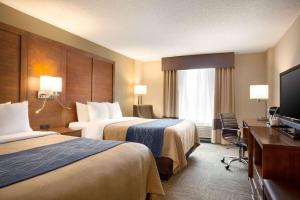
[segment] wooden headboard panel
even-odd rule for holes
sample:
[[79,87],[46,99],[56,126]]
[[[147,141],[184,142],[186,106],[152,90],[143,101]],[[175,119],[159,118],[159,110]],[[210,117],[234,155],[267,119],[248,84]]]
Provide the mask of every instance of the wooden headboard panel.
[[113,88],[114,76],[114,72],[113,68],[110,63],[104,62],[106,61],[100,60],[95,58],[94,60],[93,58],[93,71],[92,76],[93,74],[92,81],[92,101],[103,102],[112,102],[113,100],[113,90],[110,89]]
[[[36,35],[10,26],[0,22],[0,103],[11,101],[16,102],[25,100],[29,100],[29,116],[31,127],[37,131],[41,124],[48,124],[52,127],[65,126],[70,122],[77,120],[75,104],[76,101],[84,103],[87,101],[104,101],[113,102],[114,76],[114,62],[98,56]],[[47,105],[41,113],[37,114],[34,113],[42,104],[43,100],[37,99],[37,92],[39,88],[39,77],[42,75],[49,75],[62,77],[63,83],[63,88],[60,99],[65,105],[70,106],[72,110],[63,109],[59,104],[52,100],[47,101]]]
[[0,103],[4,103],[9,101],[16,102],[20,101],[20,79],[21,67],[20,63],[21,51],[21,39],[20,35],[1,30],[0,31]]
[[[91,94],[92,82],[92,61],[91,57],[75,52],[69,51],[67,54],[66,85],[66,103],[75,111],[75,102],[77,101],[83,103],[91,100],[92,92]],[[65,121],[77,121],[76,115],[77,116],[75,112],[71,112],[67,110],[64,110],[65,117]]]
[[[28,81],[27,94],[27,98],[29,102],[29,117],[32,128],[37,129],[39,128],[40,124],[44,124],[50,121],[52,126],[60,126],[62,122],[61,107],[56,102],[52,100],[47,102],[45,109],[40,113],[36,115],[35,111],[40,108],[43,100],[39,100],[36,93],[39,89],[39,77],[42,75],[58,76],[59,77],[65,78],[65,52],[64,48],[49,40],[47,40],[34,36],[28,36],[27,39],[27,71]],[[62,93],[60,98],[64,100],[65,92]]]

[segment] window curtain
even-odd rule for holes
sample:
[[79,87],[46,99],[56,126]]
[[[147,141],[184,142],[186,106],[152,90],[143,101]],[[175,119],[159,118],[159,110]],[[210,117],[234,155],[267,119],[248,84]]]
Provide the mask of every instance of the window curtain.
[[215,75],[215,82],[214,103],[213,128],[212,131],[212,140],[211,138],[212,143],[219,143],[224,144],[227,142],[222,138],[221,131],[221,124],[219,116],[219,113],[223,112],[227,113],[232,112],[234,112],[235,108],[234,107],[235,102],[234,101],[235,94],[234,93],[235,88],[234,83],[234,68],[216,68]]
[[198,69],[182,70],[178,70],[179,103],[179,118],[192,120],[199,125],[210,126],[212,125],[213,112],[214,86],[214,80],[215,68],[207,68],[205,69]]
[[164,73],[164,106],[163,111],[164,117],[178,117],[178,82],[177,71],[175,70],[165,70]]

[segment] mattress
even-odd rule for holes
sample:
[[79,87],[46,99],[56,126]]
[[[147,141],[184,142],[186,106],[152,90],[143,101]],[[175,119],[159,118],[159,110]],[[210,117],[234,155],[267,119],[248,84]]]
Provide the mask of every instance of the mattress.
[[[186,153],[194,147],[199,145],[199,139],[195,124],[195,123],[189,120],[184,120],[176,125],[165,128],[164,137],[162,152],[162,157],[170,158],[173,162],[173,173],[176,173],[182,169],[187,166]],[[74,122],[70,123],[69,127],[73,129],[79,128],[82,129],[84,137],[92,138],[97,139],[116,140],[125,141],[128,128],[131,126],[148,122],[155,120],[156,119],[148,119],[132,117],[124,117],[119,119],[104,120],[100,120],[96,122],[86,122],[82,123],[78,122]]]
[[[164,193],[159,177],[154,158],[149,149],[143,145],[135,143],[125,143],[100,153],[96,154],[73,163],[38,176],[4,187],[0,189],[0,197],[4,199],[84,199],[122,199],[145,200],[147,192],[150,199],[160,199]],[[24,138],[0,144],[0,155],[17,152],[34,148],[66,141],[73,139],[73,137],[69,136],[58,135],[54,133],[41,134],[39,137],[34,136],[38,133],[32,133],[33,137]]]

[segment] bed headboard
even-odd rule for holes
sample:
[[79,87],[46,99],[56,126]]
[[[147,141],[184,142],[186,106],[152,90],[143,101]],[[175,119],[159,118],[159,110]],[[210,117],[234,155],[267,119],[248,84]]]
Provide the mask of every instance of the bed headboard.
[[20,81],[21,69],[21,50],[20,52],[21,46],[21,36],[14,32],[9,32],[0,30],[0,103],[4,103],[9,101],[16,102],[21,101],[21,93],[20,95],[21,87]]
[[[75,102],[98,101],[113,102],[114,86],[114,62],[93,54],[77,49],[55,41],[41,37],[31,33],[0,23],[0,103],[11,101],[16,102],[27,100],[29,101],[29,116],[31,127],[36,130],[43,124],[48,124],[52,127],[65,126],[70,122],[77,120],[76,113]],[[64,109],[55,102],[50,100],[48,101],[45,109],[39,114],[34,113],[42,104],[42,100],[37,99],[37,92],[39,88],[39,75],[49,75],[62,77],[63,85],[61,96],[59,98],[65,105],[70,106],[73,110],[68,110]]]

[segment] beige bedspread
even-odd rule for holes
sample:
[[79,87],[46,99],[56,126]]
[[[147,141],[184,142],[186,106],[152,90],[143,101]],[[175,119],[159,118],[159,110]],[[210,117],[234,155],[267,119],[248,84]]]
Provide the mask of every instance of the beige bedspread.
[[[150,193],[150,199],[160,199],[164,193],[153,156],[149,150],[144,145],[133,143],[125,143],[101,153],[92,156],[50,172],[0,189],[0,199],[6,200],[15,199],[47,200],[49,199],[62,200],[66,199],[75,200],[103,199],[108,200],[145,200],[146,193]],[[60,142],[72,139],[74,137],[57,135],[51,135],[8,143],[0,144],[0,154],[12,153],[27,149]]]
[[[162,152],[162,156],[169,158],[173,161],[173,173],[176,173],[186,166],[187,164],[186,156],[185,155],[191,148],[199,145],[199,139],[198,134],[196,130],[195,124],[191,121],[185,120],[175,125],[166,128],[164,134],[164,139]],[[127,121],[120,122],[111,124],[105,127],[104,132],[104,139],[111,140],[119,140],[123,141],[126,140],[126,136],[127,130],[130,126],[147,122],[155,120],[153,119],[148,119],[138,118],[138,119]]]

